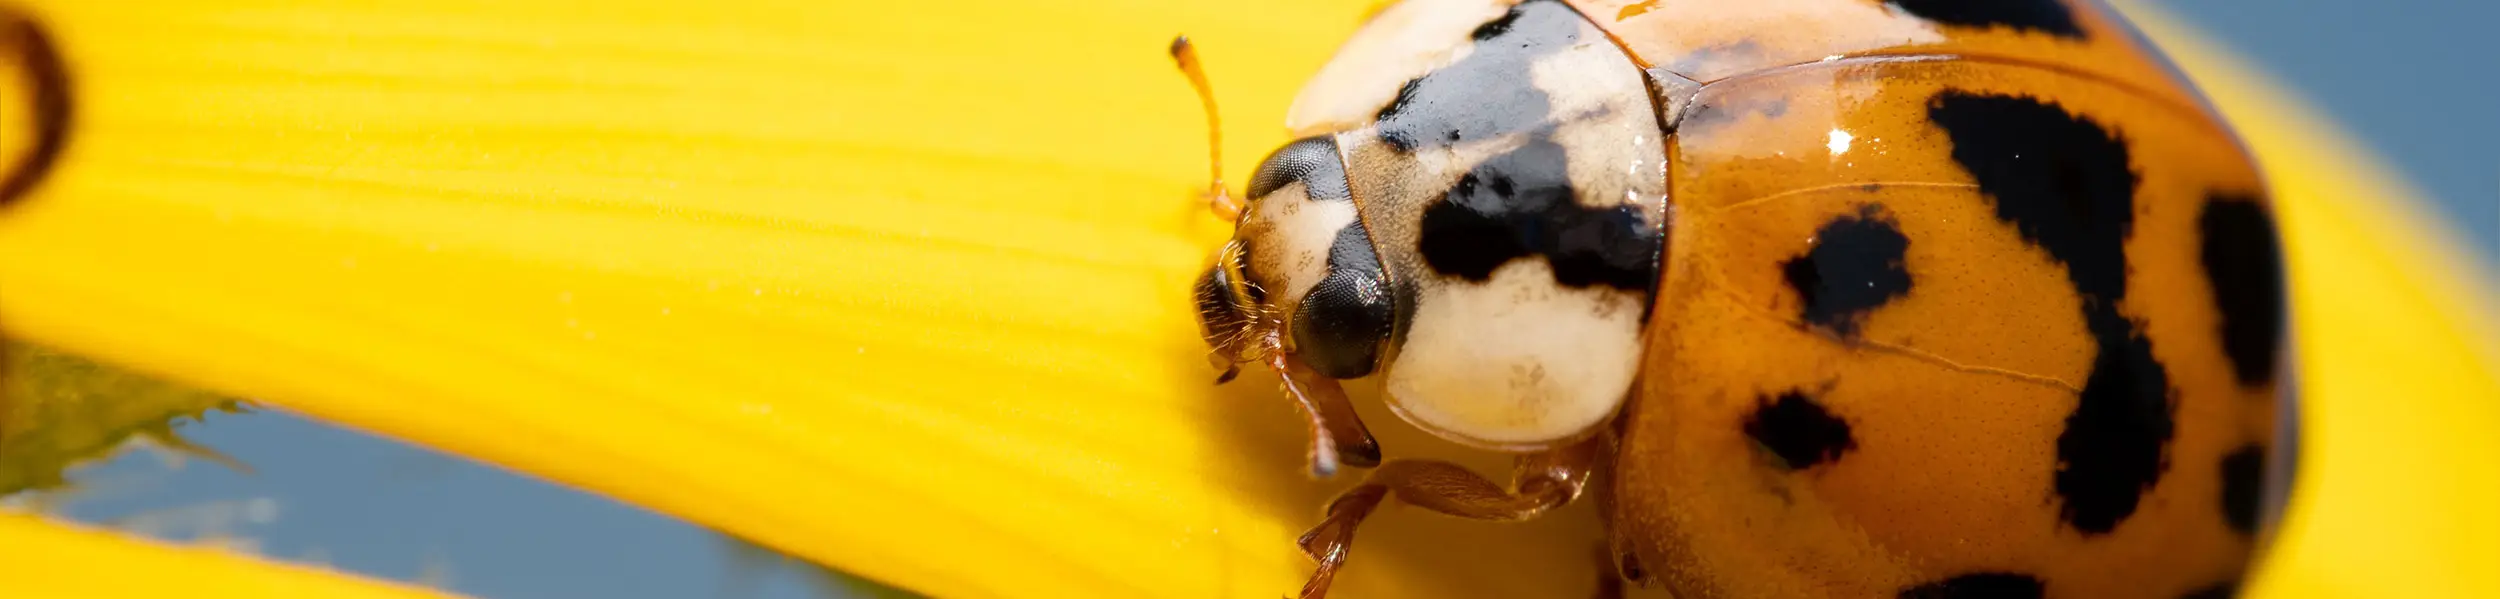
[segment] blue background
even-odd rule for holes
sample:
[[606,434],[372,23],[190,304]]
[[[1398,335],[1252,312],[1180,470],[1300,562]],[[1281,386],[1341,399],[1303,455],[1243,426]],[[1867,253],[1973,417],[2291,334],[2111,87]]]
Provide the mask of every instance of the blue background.
[[[258,471],[248,475],[203,462],[172,470],[154,454],[135,452],[79,473],[92,490],[64,510],[71,517],[96,522],[125,522],[136,516],[161,521],[164,535],[185,538],[208,526],[254,540],[265,554],[293,559],[312,558],[371,575],[410,581],[432,568],[449,588],[483,598],[804,598],[855,594],[822,584],[807,569],[740,560],[724,537],[674,519],[455,458],[273,412],[218,416],[184,431],[198,442],[230,454]],[[2490,264],[2500,258],[2500,75],[2484,42],[2500,8],[2481,2],[2389,2],[2382,0],[2175,0],[2163,2],[2263,64],[2323,108],[2426,189],[2468,244]]]

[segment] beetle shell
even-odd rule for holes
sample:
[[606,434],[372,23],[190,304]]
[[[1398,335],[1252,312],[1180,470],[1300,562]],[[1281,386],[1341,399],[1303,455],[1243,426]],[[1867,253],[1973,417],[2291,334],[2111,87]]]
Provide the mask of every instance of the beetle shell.
[[1917,584],[2001,573],[2052,582],[2060,597],[2173,596],[2236,579],[2251,545],[2254,471],[2271,437],[2273,377],[2272,356],[2271,340],[2234,347],[2232,319],[2277,315],[2234,293],[2270,293],[2230,285],[2272,266],[2231,263],[2262,251],[2208,253],[2204,245],[2264,231],[2262,186],[2223,132],[2179,106],[2041,69],[1970,61],[1867,59],[1758,75],[1705,88],[1676,135],[1679,218],[1649,348],[1653,356],[1621,457],[1622,523],[1680,588],[1712,588],[1701,596],[1878,595]]
[[1406,0],[1375,15],[1295,101],[1288,128],[1333,143],[1344,165],[1353,223],[1367,231],[1395,308],[1380,360],[1390,401],[1415,425],[1476,444],[1525,450],[1592,433],[1627,395],[1611,493],[1614,534],[1656,580],[1680,597],[2229,597],[2281,502],[2292,438],[2281,262],[2268,194],[2249,155],[2191,85],[2114,12],[2086,0]]

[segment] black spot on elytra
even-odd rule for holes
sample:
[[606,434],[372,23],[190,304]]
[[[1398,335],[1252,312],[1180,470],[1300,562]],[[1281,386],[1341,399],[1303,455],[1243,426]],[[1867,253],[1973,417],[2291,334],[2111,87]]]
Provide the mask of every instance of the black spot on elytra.
[[2276,228],[2266,208],[2249,195],[2213,194],[2208,197],[2200,215],[2201,258],[2220,319],[2219,333],[2222,346],[2240,384],[2260,387],[2274,378],[2285,318],[2284,281]]
[[2226,522],[2234,531],[2244,535],[2253,535],[2256,530],[2267,458],[2264,447],[2250,443],[2239,448],[2224,457],[2220,465],[2222,487],[2220,506]]
[[1951,157],[1968,170],[1995,208],[1996,216],[2063,265],[2082,300],[2084,324],[2098,346],[2092,368],[2056,446],[2060,464],[2052,485],[2062,501],[2061,515],[2068,524],[2089,535],[2109,532],[2136,510],[2142,496],[2166,470],[2168,446],[2173,436],[2172,404],[2167,373],[2136,324],[2118,310],[2127,290],[2126,240],[2130,237],[2138,177],[2130,168],[2128,145],[2100,124],[2031,98],[1945,91],[1931,100],[1927,114],[1952,140]]
[[1834,415],[1812,398],[1797,391],[1790,391],[1773,398],[1766,396],[1742,424],[1747,435],[1779,457],[1788,469],[1797,470],[1808,468],[1824,462],[1836,461],[1845,453],[1855,448],[1849,424]]
[[1419,249],[1427,265],[1439,273],[1471,281],[1486,281],[1496,269],[1512,260],[1538,255],[1549,261],[1556,282],[1573,288],[1595,285],[1647,292],[1653,284],[1664,233],[1645,222],[1635,205],[1588,208],[1577,203],[1565,167],[1565,148],[1549,139],[1535,138],[1516,150],[1490,158],[1464,175],[1442,200],[1429,205],[1421,219]]
[[5,8],[9,13],[0,17],[0,26],[11,39],[10,49],[18,51],[13,58],[22,74],[21,84],[26,95],[25,118],[32,131],[17,134],[29,139],[21,155],[0,180],[0,207],[12,204],[33,191],[48,175],[66,146],[74,108],[67,69],[48,30],[30,16]]
[[2008,573],[1977,573],[1963,575],[1941,581],[1929,583],[1905,589],[1898,594],[1899,599],[2037,599],[2044,596],[2044,582],[2032,576]]
[[2198,589],[2182,596],[2181,599],[2232,599],[2238,596],[2240,582],[2235,580],[2219,583]]
[[1262,198],[1291,183],[1302,182],[1311,200],[1352,202],[1348,181],[1333,136],[1321,135],[1301,139],[1287,144],[1270,153],[1254,173],[1246,189],[1247,197],[1253,199]]
[[1394,310],[1383,267],[1377,257],[1364,227],[1359,221],[1342,228],[1331,246],[1325,277],[1307,293],[1300,304],[1291,327],[1299,357],[1319,373],[1333,378],[1348,379],[1364,377],[1375,369],[1380,348],[1390,335]]
[[1999,26],[2078,39],[2085,37],[2085,33],[2078,25],[2070,8],[2058,0],[1892,0],[1891,5],[1921,18],[1949,25],[1972,27]]
[[1905,254],[1909,239],[1898,230],[1898,225],[1876,205],[1868,204],[1858,214],[1844,215],[1824,224],[1816,233],[1814,245],[1804,253],[1781,264],[1787,282],[1802,297],[1802,317],[1806,322],[1829,329],[1844,337],[1855,337],[1861,318],[1868,312],[1910,292],[1912,280],[1905,266]]
[[1424,143],[1454,144],[1462,141],[1487,139],[1543,127],[1552,104],[1546,93],[1533,85],[1530,70],[1535,58],[1567,48],[1577,42],[1584,20],[1572,8],[1556,1],[1520,2],[1498,19],[1481,25],[1473,32],[1474,46],[1466,58],[1406,83],[1393,101],[1378,114],[1378,131],[1383,142],[1398,152],[1412,151]]

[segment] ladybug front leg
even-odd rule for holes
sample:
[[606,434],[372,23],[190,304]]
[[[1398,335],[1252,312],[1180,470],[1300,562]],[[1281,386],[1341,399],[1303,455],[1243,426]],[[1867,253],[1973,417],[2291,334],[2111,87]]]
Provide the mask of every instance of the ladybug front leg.
[[1369,474],[1364,483],[1345,492],[1330,503],[1324,520],[1300,537],[1300,547],[1319,564],[1300,594],[1301,599],[1322,599],[1348,554],[1357,525],[1389,497],[1436,512],[1470,519],[1508,521],[1527,520],[1568,504],[1578,497],[1605,454],[1606,439],[1600,436],[1559,448],[1520,456],[1514,465],[1512,483],[1507,489],[1461,466],[1446,462],[1427,460],[1391,460]]
[[1280,376],[1286,394],[1297,402],[1309,423],[1311,444],[1307,454],[1311,476],[1323,479],[1333,477],[1340,465],[1368,468],[1380,464],[1380,448],[1363,423],[1337,381],[1320,374],[1290,356],[1280,352],[1272,352],[1267,359]]

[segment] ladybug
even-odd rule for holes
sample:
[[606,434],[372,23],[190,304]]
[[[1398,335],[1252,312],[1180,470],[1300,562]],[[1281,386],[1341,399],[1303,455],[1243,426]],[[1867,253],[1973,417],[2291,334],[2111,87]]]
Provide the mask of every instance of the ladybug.
[[[1319,565],[1300,596],[1324,596],[1363,518],[1388,499],[1463,518],[1524,521],[1590,494],[1603,503],[1620,578],[1688,598],[1837,597],[2230,597],[2279,514],[2294,435],[2283,270],[2268,192],[2250,155],[2189,81],[2110,8],[2081,0],[1404,0],[1379,9],[1311,80],[1288,111],[1293,140],[1263,159],[1237,202],[1217,178],[1211,202],[1237,228],[1194,289],[1202,332],[1226,381],[1245,363],[1275,369],[1312,424],[1312,473],[1325,478],[1344,466],[1369,469],[1298,542]],[[1383,459],[1339,384],[1373,377],[1402,421],[1459,443],[1518,456],[1507,486],[1450,463]],[[1205,98],[1207,88],[1184,38],[1172,49]]]

